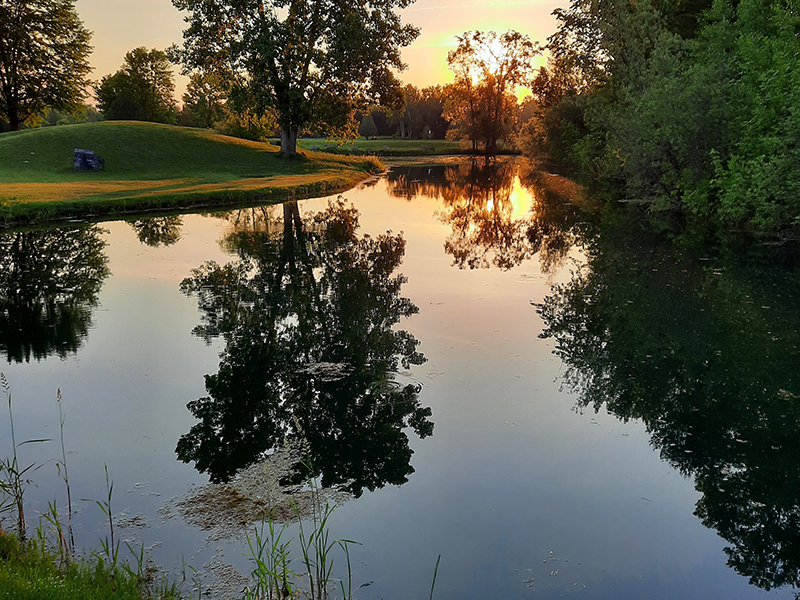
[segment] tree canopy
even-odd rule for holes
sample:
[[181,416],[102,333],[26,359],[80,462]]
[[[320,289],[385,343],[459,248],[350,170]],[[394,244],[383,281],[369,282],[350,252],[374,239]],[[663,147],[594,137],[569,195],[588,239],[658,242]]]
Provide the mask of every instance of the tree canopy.
[[526,84],[533,71],[533,60],[540,52],[539,46],[515,30],[498,35],[494,32],[466,32],[457,38],[459,43],[457,49],[448,53],[448,63],[455,76],[455,81],[450,88],[451,92],[446,117],[452,120],[476,150],[481,144],[487,156],[496,154],[498,140],[505,139],[511,133],[517,109],[517,102],[514,93],[516,86]]
[[174,93],[175,87],[171,64],[165,52],[157,49],[149,50],[143,47],[137,47],[126,54],[121,68],[115,73],[104,77],[96,87],[95,92],[99,107],[108,120],[135,120],[157,122],[172,122],[175,118]]
[[[797,108],[800,94],[800,17],[796,3],[779,0],[695,0],[675,3],[572,0],[569,6],[553,13],[561,23],[547,45],[552,58],[547,79],[541,78],[539,92],[552,101],[529,128],[529,152],[546,152],[605,182],[622,197],[681,212],[699,225],[712,224],[719,229],[742,228],[797,238],[800,230],[800,119]],[[550,86],[554,75],[559,86]]]
[[92,49],[90,45],[91,34],[84,26],[77,14],[73,0],[0,0],[0,121],[5,121],[12,130],[17,130],[47,108],[68,112],[78,109],[85,95],[87,84],[85,77],[90,71],[88,57]]
[[229,80],[233,89],[246,89],[251,93],[259,109],[273,108],[277,113],[281,132],[281,148],[285,154],[295,154],[298,134],[305,126],[329,130],[347,125],[352,111],[358,105],[388,105],[398,100],[398,83],[392,71],[404,69],[399,49],[410,44],[419,34],[418,28],[402,23],[396,9],[410,6],[412,0],[173,0],[174,6],[188,13],[183,48],[173,48],[174,59],[182,61],[186,73],[198,70],[216,72]]

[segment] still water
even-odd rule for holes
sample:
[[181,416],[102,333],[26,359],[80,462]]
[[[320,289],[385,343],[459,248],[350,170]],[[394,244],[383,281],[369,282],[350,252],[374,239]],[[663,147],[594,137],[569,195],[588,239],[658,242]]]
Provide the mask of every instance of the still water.
[[[118,537],[149,552],[174,578],[198,569],[211,598],[234,597],[252,568],[244,535],[283,488],[301,499],[307,468],[341,502],[331,518],[332,536],[360,542],[350,548],[356,599],[427,598],[439,554],[434,598],[791,598],[800,580],[800,310],[800,264],[791,245],[700,243],[617,213],[598,216],[591,202],[571,182],[507,161],[490,168],[464,161],[427,165],[396,165],[388,175],[336,198],[301,200],[280,206],[8,232],[0,240],[0,349],[12,396],[16,440],[53,439],[20,447],[20,463],[38,465],[26,496],[31,522],[55,500],[63,511],[67,497],[55,463],[61,458],[57,389],[60,393],[77,545],[96,549],[109,532],[96,501],[107,499],[105,465],[113,482],[112,505]],[[2,453],[11,453],[9,417],[0,420]]]

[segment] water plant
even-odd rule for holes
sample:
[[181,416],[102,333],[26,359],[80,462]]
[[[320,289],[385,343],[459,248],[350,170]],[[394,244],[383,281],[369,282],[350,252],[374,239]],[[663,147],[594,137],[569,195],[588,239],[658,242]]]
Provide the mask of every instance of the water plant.
[[439,565],[441,558],[441,554],[439,554],[436,563],[433,576],[430,594],[429,600],[432,600],[433,596],[434,588],[438,571]]
[[[304,570],[300,573],[293,570],[290,548],[292,541],[285,538],[287,523],[278,527],[272,511],[267,521],[256,528],[252,536],[247,536],[251,560],[256,564],[252,573],[253,585],[245,590],[245,600],[281,600],[302,595],[311,600],[328,600],[332,585],[338,581],[344,600],[352,599],[352,572],[348,545],[359,543],[351,540],[331,540],[329,520],[337,505],[324,500],[317,479],[309,478],[308,483],[311,494],[311,516],[307,521],[302,518],[301,511],[296,505],[292,505],[298,524],[297,543],[300,549],[300,562]],[[344,551],[347,568],[347,578],[337,580],[332,577],[334,562],[333,552],[337,546]]]
[[62,409],[62,393],[60,388],[57,389],[57,401],[59,412],[59,427],[62,457],[61,461],[56,463],[57,469],[65,484],[67,497],[68,523],[67,525],[68,537],[64,540],[68,556],[74,553],[74,538],[72,524],[72,511],[71,492],[67,464],[64,437],[64,425],[65,421]]
[[[49,441],[48,439],[35,439],[27,440],[17,444],[13,419],[12,396],[9,382],[4,373],[0,372],[0,385],[7,400],[10,422],[10,429],[12,445],[12,457],[0,460],[0,516],[6,512],[16,512],[16,530],[21,542],[24,543],[26,539],[26,520],[24,510],[24,495],[26,487],[32,482],[27,478],[28,473],[39,469],[41,465],[32,463],[25,467],[20,467],[17,450],[21,446],[32,443],[37,443]],[[2,522],[0,519],[0,531]]]

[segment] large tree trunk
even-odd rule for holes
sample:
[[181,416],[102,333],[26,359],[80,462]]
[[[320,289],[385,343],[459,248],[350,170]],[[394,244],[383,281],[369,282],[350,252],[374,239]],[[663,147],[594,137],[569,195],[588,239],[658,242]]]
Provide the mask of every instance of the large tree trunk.
[[8,110],[8,118],[9,126],[11,131],[18,131],[21,125],[21,122],[19,118],[18,113],[13,109]]
[[297,126],[288,126],[290,127],[283,128],[281,132],[281,153],[286,156],[294,156],[298,153],[296,149],[299,129]]

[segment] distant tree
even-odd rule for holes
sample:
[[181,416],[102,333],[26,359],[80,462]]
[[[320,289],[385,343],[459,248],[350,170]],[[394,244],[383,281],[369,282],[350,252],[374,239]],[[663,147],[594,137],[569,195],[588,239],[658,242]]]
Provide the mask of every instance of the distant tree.
[[377,126],[371,114],[366,114],[362,119],[359,128],[359,134],[365,138],[369,138],[377,135],[378,131]]
[[198,72],[191,75],[186,91],[182,97],[183,105],[179,119],[180,124],[195,127],[213,128],[214,124],[225,119],[225,106],[227,99],[227,84],[217,75],[212,73]]
[[337,0],[172,0],[176,7],[188,13],[183,48],[173,47],[173,58],[182,61],[186,73],[199,69],[223,72],[231,75],[234,86],[249,89],[259,110],[271,107],[277,112],[281,133],[281,150],[288,155],[295,154],[298,135],[303,128],[330,130],[347,125],[354,107],[372,104],[385,105],[396,101],[399,84],[392,71],[404,69],[399,52],[417,37],[419,30],[411,25],[403,25],[394,9],[407,7],[413,0],[362,0],[358,2]]
[[95,107],[86,105],[81,105],[73,112],[67,113],[49,108],[42,113],[42,126],[50,126],[103,121],[103,116]]
[[457,49],[448,53],[448,64],[457,77],[450,89],[451,93],[449,114],[463,126],[475,149],[480,142],[487,156],[496,154],[498,141],[507,137],[512,130],[517,103],[514,94],[516,86],[527,83],[533,70],[533,60],[541,51],[538,45],[516,31],[509,31],[498,36],[495,32],[466,32],[457,38],[459,43]]
[[86,76],[91,70],[88,62],[91,34],[84,26],[75,9],[73,0],[0,0],[0,121],[6,121],[11,130],[17,130],[47,108],[68,112],[76,110],[85,96]]
[[148,50],[142,46],[126,53],[123,66],[116,73],[103,77],[95,89],[98,106],[108,120],[136,120],[156,122],[173,122],[175,118],[174,79],[170,62],[165,52],[157,49]]
[[445,91],[441,86],[432,86],[420,89],[412,85],[407,85],[402,89],[405,101],[405,106],[400,124],[402,137],[406,139],[443,139],[451,123],[443,115],[446,96]]

